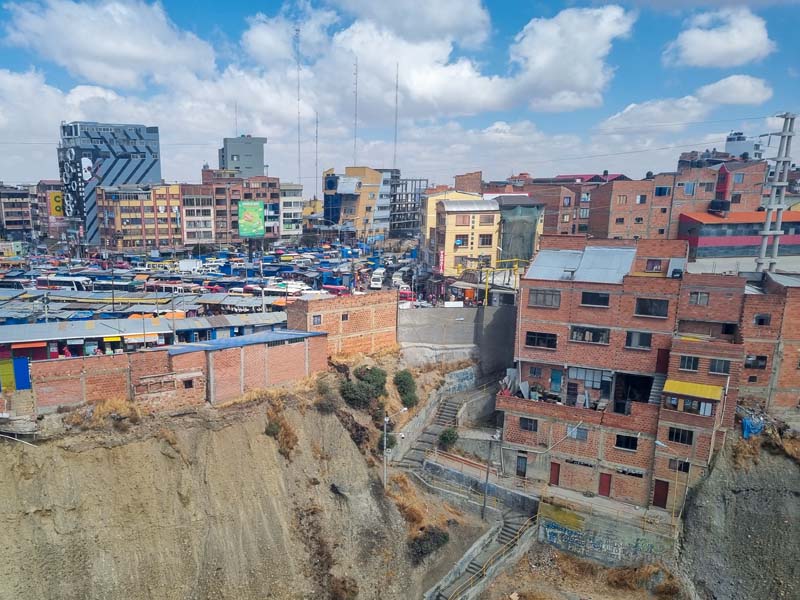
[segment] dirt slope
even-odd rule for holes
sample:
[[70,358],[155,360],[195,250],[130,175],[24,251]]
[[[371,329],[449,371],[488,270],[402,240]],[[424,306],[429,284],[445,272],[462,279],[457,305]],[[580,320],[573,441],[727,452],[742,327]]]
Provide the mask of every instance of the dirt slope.
[[[127,599],[202,599],[329,598],[333,589],[359,589],[358,598],[420,598],[425,574],[435,563],[413,569],[405,556],[406,524],[392,503],[384,499],[375,475],[335,416],[287,409],[286,414],[299,439],[291,462],[279,454],[275,440],[264,434],[263,407],[231,420],[208,412],[171,421],[176,437],[145,435],[131,430],[122,444],[118,434],[79,434],[33,448],[9,442],[0,445],[3,458],[0,479],[0,598]],[[465,526],[456,530],[449,554],[438,557],[445,562],[457,557],[478,533]],[[330,491],[334,483],[345,495]]]
[[693,581],[699,598],[721,600],[755,600],[800,598],[800,563],[796,560],[800,553],[800,466],[790,459],[761,450],[756,463],[745,467],[735,468],[730,446],[722,453],[708,479],[700,485],[688,503],[681,552],[681,564],[689,579]]

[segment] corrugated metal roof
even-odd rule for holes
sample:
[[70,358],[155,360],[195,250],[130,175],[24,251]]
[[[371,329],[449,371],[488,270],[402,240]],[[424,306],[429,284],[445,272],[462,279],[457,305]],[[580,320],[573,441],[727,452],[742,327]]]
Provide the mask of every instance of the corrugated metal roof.
[[564,281],[574,281],[596,283],[621,283],[624,276],[630,273],[636,254],[636,248],[625,248],[589,246],[582,251],[576,250],[542,250],[536,256],[526,275],[527,279],[534,279]]
[[8,325],[0,326],[0,344],[33,341],[41,341],[86,338],[95,338],[114,335],[159,334],[172,332],[168,320],[162,319],[144,318],[146,319],[114,319],[75,321],[68,321],[56,323],[47,323]]
[[664,385],[663,391],[667,393],[671,393],[705,399],[718,401],[722,399],[723,390],[722,386],[685,382],[668,378]]
[[313,332],[290,330],[282,330],[278,331],[266,331],[248,335],[187,344],[182,344],[168,347],[167,352],[171,355],[176,355],[200,351],[219,350],[257,344],[307,338],[320,336],[325,334],[318,332]]
[[496,200],[441,200],[439,202],[445,212],[470,212],[491,211],[495,211],[499,210],[499,206]]

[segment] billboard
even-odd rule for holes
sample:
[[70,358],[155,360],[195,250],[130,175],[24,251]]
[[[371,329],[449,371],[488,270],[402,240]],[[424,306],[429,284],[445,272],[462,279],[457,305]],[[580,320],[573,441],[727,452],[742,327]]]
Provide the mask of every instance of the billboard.
[[238,207],[238,221],[239,235],[242,237],[264,237],[265,233],[264,214],[264,204],[260,201],[240,201]]
[[48,191],[49,209],[49,216],[59,218],[64,216],[63,197],[63,193],[59,191]]

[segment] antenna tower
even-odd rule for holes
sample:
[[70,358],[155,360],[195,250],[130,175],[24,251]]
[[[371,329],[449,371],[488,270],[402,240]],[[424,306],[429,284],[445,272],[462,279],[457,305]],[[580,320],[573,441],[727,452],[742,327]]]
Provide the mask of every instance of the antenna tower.
[[315,114],[315,175],[314,173],[315,190],[314,199],[316,200],[318,197],[319,171],[318,164],[318,151],[319,129],[319,122],[318,111]]
[[399,82],[399,63],[396,63],[395,99],[394,128],[394,134],[393,155],[392,168],[395,169],[397,160],[397,151],[398,129],[398,104]]
[[353,166],[356,166],[357,162],[357,142],[358,120],[358,58],[356,55],[354,66],[354,112],[353,143]]
[[300,62],[301,58],[300,53],[300,28],[296,26],[295,31],[296,74],[297,100],[297,178],[298,184],[302,184],[301,173],[301,124],[300,101]]

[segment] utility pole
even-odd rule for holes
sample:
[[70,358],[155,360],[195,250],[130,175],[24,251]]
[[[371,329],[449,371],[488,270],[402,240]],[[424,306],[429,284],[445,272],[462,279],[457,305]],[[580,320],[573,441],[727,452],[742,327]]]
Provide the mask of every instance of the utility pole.
[[[774,159],[775,164],[773,175],[769,180],[770,192],[768,202],[764,207],[766,211],[764,228],[761,232],[761,243],[756,264],[758,271],[765,271],[774,272],[777,264],[780,239],[782,233],[782,224],[783,212],[787,207],[785,203],[785,194],[788,183],[788,175],[791,168],[791,146],[796,116],[797,115],[787,112],[777,116],[784,119],[782,131],[777,134],[780,138],[777,155]],[[772,239],[771,256],[767,259],[767,248]],[[775,213],[775,220],[773,224],[773,213]]]

